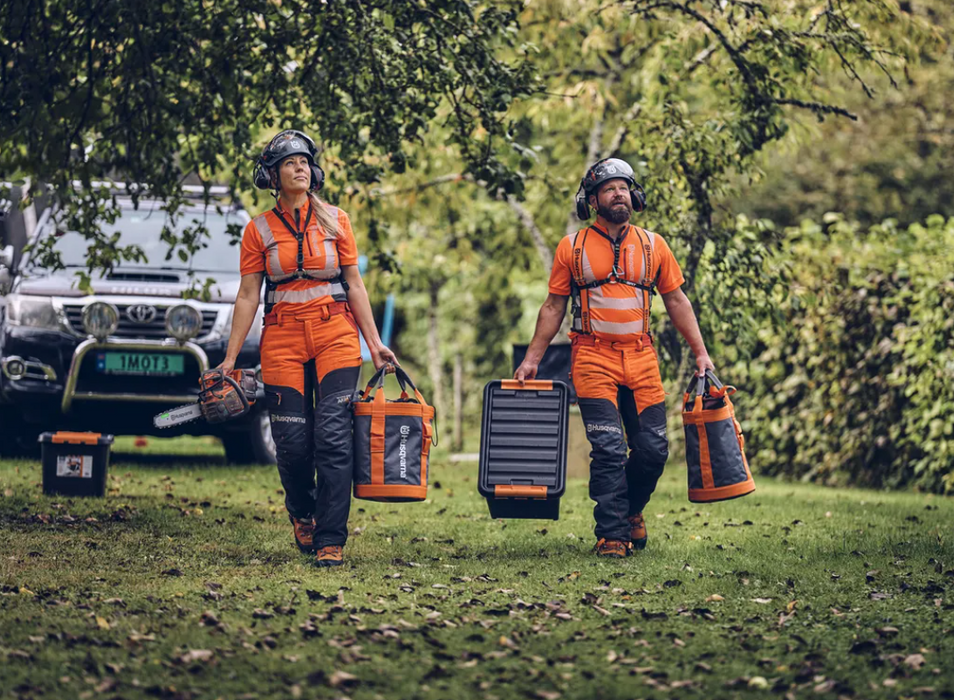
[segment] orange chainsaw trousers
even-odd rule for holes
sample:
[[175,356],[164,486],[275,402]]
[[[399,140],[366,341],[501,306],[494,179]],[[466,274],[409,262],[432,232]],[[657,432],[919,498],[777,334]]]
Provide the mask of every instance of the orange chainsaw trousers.
[[629,541],[631,528],[627,518],[641,512],[650,499],[668,458],[668,441],[666,427],[665,394],[660,375],[657,355],[648,336],[638,336],[633,342],[606,342],[592,336],[579,335],[573,339],[571,374],[587,436],[592,448],[589,489],[591,499],[595,501],[596,538]]
[[262,372],[280,476],[285,494],[286,510],[297,519],[315,518],[314,544],[318,547],[344,545],[347,538],[347,523],[350,510],[353,469],[351,400],[356,389],[361,367],[360,346],[356,323],[346,304],[322,306],[301,316],[290,312],[267,316],[261,343]]

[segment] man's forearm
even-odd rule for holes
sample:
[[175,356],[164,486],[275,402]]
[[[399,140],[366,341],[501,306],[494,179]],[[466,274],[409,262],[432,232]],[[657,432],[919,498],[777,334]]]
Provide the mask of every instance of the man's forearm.
[[539,312],[534,335],[527,349],[526,359],[535,363],[539,363],[551,341],[559,331],[566,311],[565,304],[562,309],[545,302]]
[[707,350],[701,334],[697,319],[688,298],[684,295],[679,299],[674,301],[667,309],[670,317],[677,330],[685,339],[696,358],[708,356]]

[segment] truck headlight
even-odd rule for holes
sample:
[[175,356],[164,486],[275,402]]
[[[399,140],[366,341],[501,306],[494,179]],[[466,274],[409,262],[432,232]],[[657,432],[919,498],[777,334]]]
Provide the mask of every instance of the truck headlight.
[[168,334],[180,342],[185,342],[199,335],[202,328],[202,314],[195,308],[185,304],[180,304],[169,308],[166,314],[165,328]]
[[54,330],[61,330],[60,317],[50,297],[35,296],[16,294],[9,294],[7,298],[8,319],[11,325],[15,325]]
[[104,340],[115,332],[119,322],[119,313],[117,307],[108,302],[96,301],[84,307],[82,314],[82,322],[85,332],[100,341]]

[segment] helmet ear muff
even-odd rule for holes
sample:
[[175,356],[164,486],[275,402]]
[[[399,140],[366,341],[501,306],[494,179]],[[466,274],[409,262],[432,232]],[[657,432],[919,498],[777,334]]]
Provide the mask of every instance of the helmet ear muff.
[[311,178],[310,189],[315,192],[317,192],[321,190],[324,184],[325,178],[325,174],[322,168],[313,162],[310,166],[311,174]]
[[266,168],[265,168],[263,159],[260,157],[256,162],[253,174],[253,183],[256,188],[261,189],[270,189],[270,178]]
[[647,200],[645,192],[639,183],[634,182],[634,186],[630,189],[632,206],[634,213],[638,213],[644,211],[646,207]]
[[588,203],[584,185],[582,182],[577,193],[575,201],[576,207],[576,215],[580,220],[585,221],[590,218],[590,208]]

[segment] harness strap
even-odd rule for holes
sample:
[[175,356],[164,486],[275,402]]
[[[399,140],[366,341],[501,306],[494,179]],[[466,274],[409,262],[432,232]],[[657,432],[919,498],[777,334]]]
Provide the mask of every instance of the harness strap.
[[[307,233],[314,211],[314,206],[313,202],[309,207],[304,223],[303,230],[299,230],[288,221],[282,211],[276,206],[272,211],[285,227],[295,238],[297,242],[297,253],[296,270],[289,277],[276,281],[266,274],[266,306],[270,307],[269,299],[274,297],[274,292],[281,287],[302,280],[319,281],[331,284],[340,284],[346,293],[350,288],[341,272],[333,277],[325,277],[313,274],[309,271],[304,269],[304,255],[303,244],[307,237]],[[309,251],[311,250],[309,241]]]
[[[584,334],[592,334],[589,294],[588,290],[608,284],[620,284],[642,290],[644,294],[643,305],[643,329],[648,326],[652,298],[656,294],[659,272],[652,281],[647,282],[652,266],[652,246],[648,238],[640,228],[634,226],[642,250],[646,276],[642,282],[636,282],[625,278],[625,274],[619,265],[619,261],[622,244],[629,232],[618,239],[614,240],[606,233],[594,225],[579,233],[574,241],[571,263],[571,273],[574,285],[577,289],[579,302],[577,309],[580,322],[580,332]],[[589,282],[585,280],[583,269],[583,258],[587,236],[591,228],[608,241],[613,246],[614,258],[612,272],[605,279]]]
[[582,261],[586,239],[590,229],[588,227],[582,234],[578,233],[575,239],[571,264],[571,273],[579,290],[579,318],[581,322],[581,332],[588,334],[592,332],[590,321],[589,297],[583,272]]
[[583,284],[584,285],[576,285],[581,289],[589,289],[599,287],[607,284],[614,283],[641,289],[648,292],[655,294],[655,281],[648,286],[640,283],[625,279],[616,279],[608,278],[605,279]]

